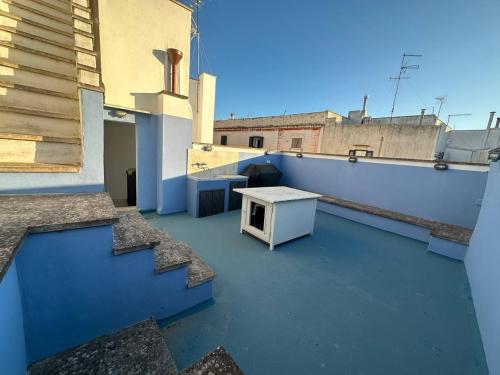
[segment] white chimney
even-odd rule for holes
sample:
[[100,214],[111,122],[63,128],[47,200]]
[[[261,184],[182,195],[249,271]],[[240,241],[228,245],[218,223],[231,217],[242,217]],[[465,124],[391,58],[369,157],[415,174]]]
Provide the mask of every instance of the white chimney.
[[493,121],[493,120],[495,113],[493,110],[491,113],[490,111],[489,121],[488,119],[487,129],[490,129],[492,125]]

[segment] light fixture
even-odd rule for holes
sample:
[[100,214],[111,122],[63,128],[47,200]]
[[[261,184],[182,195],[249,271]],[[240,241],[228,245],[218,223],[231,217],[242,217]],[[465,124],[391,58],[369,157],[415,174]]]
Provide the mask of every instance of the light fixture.
[[498,148],[493,149],[488,152],[488,161],[492,162],[496,162],[500,160],[500,147]]
[[356,163],[358,160],[356,156],[350,156],[348,159],[348,161],[352,163]]
[[111,111],[110,114],[113,117],[124,118],[127,114],[127,112],[122,110],[117,110],[115,109]]
[[434,169],[436,170],[443,171],[448,170],[449,167],[445,160],[440,160],[434,165]]

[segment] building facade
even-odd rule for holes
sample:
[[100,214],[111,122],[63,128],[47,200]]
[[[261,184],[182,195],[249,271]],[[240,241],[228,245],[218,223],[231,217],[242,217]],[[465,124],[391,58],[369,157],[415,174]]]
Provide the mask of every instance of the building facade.
[[[224,120],[215,122],[214,131],[214,142],[218,144],[239,147],[265,148],[272,150],[338,154],[346,155],[351,154],[378,157],[390,157],[414,159],[433,159],[437,149],[438,137],[446,132],[446,127],[435,115],[426,115],[393,117],[391,126],[388,119],[367,117],[366,105],[363,110],[351,111],[347,117],[343,116],[331,111],[268,117]],[[419,142],[414,141],[419,138]]]
[[5,87],[0,88],[0,192],[64,192],[107,191],[117,204],[130,204],[131,195],[139,209],[167,213],[185,210],[185,197],[187,151],[194,141],[212,141],[216,77],[205,73],[191,80],[189,76],[192,8],[174,0],[156,0],[145,2],[138,0],[121,1],[74,0],[42,2],[36,1],[2,3],[0,52],[0,69]]

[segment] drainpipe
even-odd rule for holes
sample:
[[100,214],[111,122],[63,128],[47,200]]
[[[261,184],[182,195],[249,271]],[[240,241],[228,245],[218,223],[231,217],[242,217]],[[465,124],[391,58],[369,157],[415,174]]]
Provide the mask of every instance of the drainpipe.
[[492,125],[493,121],[493,120],[495,113],[493,110],[491,113],[490,111],[489,121],[488,119],[487,129],[490,129]]
[[426,109],[424,108],[425,109],[421,109],[421,112],[419,121],[419,125],[421,126],[423,125],[423,121]]
[[171,65],[171,72],[172,76],[171,81],[171,89],[170,91],[175,94],[177,94],[178,93],[177,74],[178,65],[181,60],[183,56],[182,52],[178,50],[173,48],[169,48],[167,51],[168,58]]

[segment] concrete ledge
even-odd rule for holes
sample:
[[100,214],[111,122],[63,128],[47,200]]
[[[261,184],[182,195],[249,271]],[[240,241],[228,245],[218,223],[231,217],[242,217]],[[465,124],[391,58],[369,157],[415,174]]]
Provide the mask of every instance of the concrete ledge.
[[343,200],[335,197],[327,196],[323,196],[318,203],[318,210],[338,216],[383,230],[421,241],[429,243],[428,250],[429,251],[455,259],[463,261],[465,257],[472,231],[471,229],[424,219],[354,202]]
[[111,225],[118,222],[118,216],[110,197],[107,193],[80,194],[19,195],[6,195],[0,196],[0,281],[1,281],[27,233],[36,233],[57,231],[107,225]]

